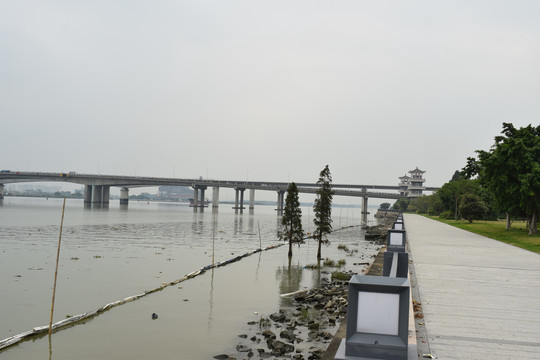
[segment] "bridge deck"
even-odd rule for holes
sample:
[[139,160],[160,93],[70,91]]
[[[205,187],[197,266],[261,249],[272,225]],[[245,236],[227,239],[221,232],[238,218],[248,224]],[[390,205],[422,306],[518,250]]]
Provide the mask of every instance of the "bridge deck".
[[[185,186],[205,188],[206,187],[217,187],[251,189],[269,191],[276,191],[285,192],[288,187],[288,183],[280,182],[248,181],[215,180],[209,179],[160,178],[156,177],[146,177],[128,176],[69,173],[20,172],[16,171],[13,172],[5,170],[0,172],[0,184],[4,184],[20,182],[29,182],[52,181],[68,182],[86,185],[91,185],[125,187],[129,188],[136,187],[161,186]],[[398,193],[399,186],[377,185],[331,184],[337,196],[350,196],[376,198],[397,199],[404,197]],[[296,183],[300,193],[314,193],[319,186],[314,183]],[[375,189],[386,190],[393,190],[396,192],[376,192]]]

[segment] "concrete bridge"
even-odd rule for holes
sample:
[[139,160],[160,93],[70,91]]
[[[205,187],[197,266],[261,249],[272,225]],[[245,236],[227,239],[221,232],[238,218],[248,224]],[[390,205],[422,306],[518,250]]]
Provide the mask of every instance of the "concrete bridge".
[[[88,205],[103,206],[108,206],[111,186],[120,188],[120,205],[127,205],[129,200],[129,189],[137,187],[170,186],[186,186],[194,188],[194,209],[204,206],[205,192],[209,186],[213,188],[212,206],[217,209],[219,201],[219,188],[232,188],[236,192],[234,209],[242,211],[244,207],[244,191],[250,189],[249,209],[254,209],[255,190],[272,191],[277,192],[277,208],[278,214],[282,212],[284,205],[284,195],[290,183],[283,182],[241,181],[200,179],[178,178],[165,178],[153,177],[81,174],[73,172],[65,173],[37,172],[29,172],[2,170],[0,174],[0,199],[3,198],[4,184],[26,182],[44,182],[49,181],[74,183],[84,185],[84,203]],[[367,220],[367,208],[368,198],[398,199],[405,197],[399,193],[400,186],[374,185],[331,184],[336,196],[350,196],[363,198],[362,210],[363,220]],[[315,193],[318,187],[316,183],[296,183],[300,193]],[[394,192],[378,192],[373,190],[390,190]],[[435,190],[438,188],[424,188],[428,190]]]

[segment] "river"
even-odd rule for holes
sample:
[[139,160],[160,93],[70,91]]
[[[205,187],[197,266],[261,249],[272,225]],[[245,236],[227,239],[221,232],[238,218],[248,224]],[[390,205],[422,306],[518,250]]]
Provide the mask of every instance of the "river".
[[[315,287],[333,269],[307,270],[304,265],[316,264],[316,241],[310,240],[293,248],[293,258],[289,264],[286,245],[255,254],[129,303],[114,308],[95,317],[54,333],[49,343],[49,336],[39,336],[0,351],[2,359],[162,359],[211,359],[215,354],[232,352],[248,321],[256,321],[278,310],[283,301],[279,294]],[[54,315],[54,322],[96,309],[108,303],[155,288],[211,263],[213,247],[216,262],[223,261],[259,248],[279,244],[277,234],[280,219],[272,206],[256,206],[253,214],[235,214],[230,205],[221,204],[217,214],[208,209],[196,213],[184,204],[131,201],[126,211],[113,201],[108,209],[98,210],[85,209],[81,200],[68,200],[65,212]],[[53,282],[62,206],[62,199],[20,198],[6,197],[0,207],[0,340],[49,323]],[[371,261],[380,247],[363,240],[363,233],[359,225],[361,208],[333,208],[333,229],[344,227],[329,236],[331,244],[322,248],[323,259],[346,260],[345,270],[360,271],[366,267],[355,263]],[[305,231],[313,230],[313,210],[303,206],[303,222]],[[352,255],[338,248],[340,244],[358,252]],[[151,313],[158,313],[159,319],[152,320]]]

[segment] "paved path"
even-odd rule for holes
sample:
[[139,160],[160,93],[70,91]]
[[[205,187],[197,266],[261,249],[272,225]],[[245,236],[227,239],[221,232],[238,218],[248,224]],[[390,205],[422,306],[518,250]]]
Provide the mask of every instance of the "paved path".
[[439,359],[540,359],[540,255],[416,215],[405,214],[405,224],[421,300],[430,352]]

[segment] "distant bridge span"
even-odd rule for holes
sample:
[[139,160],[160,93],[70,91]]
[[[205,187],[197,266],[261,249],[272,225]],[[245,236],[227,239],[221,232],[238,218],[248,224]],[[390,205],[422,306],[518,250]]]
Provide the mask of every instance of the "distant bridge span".
[[[250,209],[254,207],[254,190],[274,191],[278,193],[277,208],[278,212],[283,209],[284,194],[288,188],[289,182],[244,181],[178,178],[168,178],[133,176],[106,175],[70,173],[33,172],[12,171],[2,170],[0,174],[0,198],[3,197],[3,190],[4,184],[25,182],[43,182],[47,181],[77,183],[85,186],[85,203],[102,205],[108,204],[110,187],[112,186],[121,188],[120,204],[128,204],[128,188],[162,186],[186,186],[194,188],[194,207],[196,208],[203,205],[204,197],[204,191],[209,187],[214,187],[213,206],[218,207],[219,187],[236,189],[235,209],[243,210],[243,196],[246,189],[250,189]],[[404,198],[399,192],[400,186],[375,185],[331,184],[336,196],[345,196],[362,197],[364,201],[363,212],[367,214],[367,198],[395,199]],[[315,193],[318,187],[317,183],[296,183],[300,193]],[[393,190],[396,192],[376,192],[371,190]],[[426,187],[425,190],[432,191],[439,189]]]

